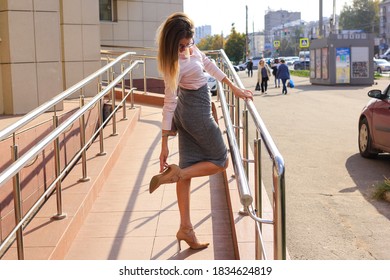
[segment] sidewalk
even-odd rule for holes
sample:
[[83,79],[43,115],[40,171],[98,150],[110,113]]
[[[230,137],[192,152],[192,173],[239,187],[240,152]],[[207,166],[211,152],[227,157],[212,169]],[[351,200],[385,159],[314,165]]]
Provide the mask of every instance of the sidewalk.
[[[63,182],[63,208],[67,215],[66,219],[55,221],[51,219],[56,208],[56,203],[53,197],[39,212],[37,216],[27,227],[24,234],[25,259],[106,260],[158,260],[177,259],[200,260],[230,260],[234,259],[255,260],[255,223],[250,217],[240,215],[241,205],[231,162],[225,173],[193,179],[192,186],[191,209],[192,219],[199,241],[210,242],[209,248],[199,251],[192,250],[182,241],[182,251],[178,253],[175,235],[179,227],[179,215],[177,205],[175,188],[174,184],[162,186],[151,195],[148,191],[150,178],[158,172],[159,166],[161,115],[161,107],[143,105],[129,111],[129,121],[119,121],[117,126],[118,136],[110,136],[112,129],[110,122],[104,131],[106,156],[95,156],[99,151],[98,141],[89,148],[87,155],[89,182],[78,182],[82,176],[79,164]],[[269,258],[273,258],[273,247],[271,226],[265,224],[264,235]],[[171,158],[169,162],[178,163],[177,137],[171,137],[169,144]],[[16,259],[15,243],[3,259]],[[263,204],[271,210],[269,200],[265,196]],[[220,128],[224,130],[223,119],[219,118]],[[222,115],[217,101],[218,116]],[[265,215],[270,215],[271,211],[266,210]]]
[[[208,248],[200,251],[192,250],[182,241],[182,251],[178,253],[175,235],[179,227],[179,216],[176,199],[175,185],[171,184],[162,186],[151,195],[148,190],[150,178],[158,172],[159,168],[161,109],[142,105],[141,117],[130,136],[125,142],[123,150],[109,175],[84,223],[65,257],[69,260],[86,259],[92,260],[117,259],[140,260],[195,259],[209,260],[220,259],[235,259],[235,255],[229,214],[222,174],[212,176],[193,179],[192,186],[191,208],[192,220],[199,240],[211,243]],[[177,136],[169,139],[170,156],[169,162],[173,163],[178,162],[177,144]]]

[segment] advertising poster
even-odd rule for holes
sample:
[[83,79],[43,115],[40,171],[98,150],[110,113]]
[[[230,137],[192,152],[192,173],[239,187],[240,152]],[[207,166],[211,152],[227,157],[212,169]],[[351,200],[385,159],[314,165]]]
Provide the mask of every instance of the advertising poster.
[[348,48],[336,48],[336,83],[350,83],[350,49]]
[[322,79],[327,80],[329,78],[328,73],[328,48],[322,48]]
[[368,78],[369,76],[369,51],[368,47],[352,47],[351,49],[352,73],[352,78]]
[[312,63],[315,62],[315,50],[310,50],[310,62],[311,60],[310,67],[310,78],[316,78],[315,68],[314,65],[316,63]]
[[316,77],[317,79],[321,79],[322,78],[321,67],[321,49],[316,49],[315,52],[315,61]]

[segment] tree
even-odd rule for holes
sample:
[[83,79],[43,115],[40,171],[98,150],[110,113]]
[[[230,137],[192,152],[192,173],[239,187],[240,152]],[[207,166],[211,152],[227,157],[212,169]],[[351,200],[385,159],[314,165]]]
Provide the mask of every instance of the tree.
[[238,64],[241,60],[245,60],[245,51],[246,37],[244,33],[238,33],[235,29],[234,25],[232,25],[231,33],[228,38],[226,42],[224,50],[229,59],[236,64]]
[[379,34],[379,0],[354,0],[352,6],[345,4],[341,12],[339,21],[340,29],[349,30],[361,30],[367,33]]
[[216,50],[223,49],[223,39],[222,35],[216,35],[212,36],[208,36],[206,37],[201,39],[199,43],[197,43],[197,47],[201,50]]

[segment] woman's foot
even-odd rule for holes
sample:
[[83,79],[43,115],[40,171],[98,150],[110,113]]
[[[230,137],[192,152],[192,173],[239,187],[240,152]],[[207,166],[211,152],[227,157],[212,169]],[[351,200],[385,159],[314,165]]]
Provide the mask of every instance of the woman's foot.
[[181,170],[178,165],[173,164],[168,166],[168,167],[163,173],[153,176],[150,182],[149,188],[149,192],[152,193],[157,189],[160,185],[168,183],[174,183],[178,181],[181,177],[180,172],[181,174]]
[[178,247],[179,251],[181,250],[181,246],[180,242],[183,240],[189,245],[191,249],[198,250],[203,249],[208,247],[209,243],[200,243],[198,240],[192,227],[187,228],[181,227],[177,233],[176,236],[178,243]]

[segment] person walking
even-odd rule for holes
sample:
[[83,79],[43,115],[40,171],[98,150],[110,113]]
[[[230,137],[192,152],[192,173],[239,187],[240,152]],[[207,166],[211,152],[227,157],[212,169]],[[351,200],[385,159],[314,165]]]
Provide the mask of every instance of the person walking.
[[272,73],[274,77],[275,88],[279,87],[280,89],[280,79],[277,78],[276,74],[278,69],[279,63],[279,59],[277,58],[275,58],[272,64]]
[[248,77],[253,77],[253,63],[252,59],[249,59],[248,63],[247,64]]
[[271,78],[271,70],[269,66],[265,63],[264,59],[262,59],[259,61],[258,74],[258,83],[262,84],[261,85],[261,92],[267,94],[268,82],[270,76]]
[[290,80],[290,73],[288,67],[285,63],[285,59],[281,59],[280,64],[278,68],[277,74],[277,78],[281,79],[282,83],[282,92],[283,94],[287,94],[287,87],[286,83],[289,78]]
[[[153,193],[163,184],[176,183],[176,190],[180,219],[180,227],[176,235],[180,251],[180,241],[184,240],[192,249],[202,249],[207,247],[210,243],[199,242],[194,231],[190,216],[190,191],[191,179],[195,177],[208,176],[224,171],[228,165],[227,149],[220,130],[212,114],[210,95],[204,70],[231,88],[234,95],[245,100],[254,98],[251,91],[242,89],[237,86],[202,52],[194,44],[195,27],[193,22],[185,13],[177,12],[169,16],[161,25],[158,30],[157,37],[158,51],[157,60],[158,68],[163,77],[165,86],[165,93],[163,109],[161,150],[159,158],[160,164],[160,174],[153,176],[149,185],[149,192]],[[178,133],[179,151],[179,164],[168,164],[169,151],[168,146],[168,137]],[[177,132],[172,128],[176,126]]]

